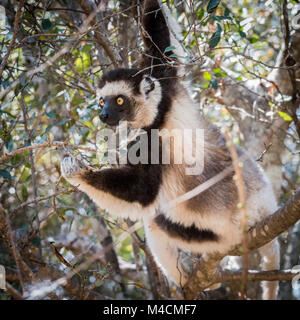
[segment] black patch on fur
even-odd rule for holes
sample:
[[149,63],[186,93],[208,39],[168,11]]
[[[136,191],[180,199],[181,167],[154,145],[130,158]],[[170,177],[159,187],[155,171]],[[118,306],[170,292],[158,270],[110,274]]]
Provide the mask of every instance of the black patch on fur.
[[[174,52],[170,51],[164,54],[165,49],[171,44],[170,39],[170,33],[166,22],[158,1],[151,1],[147,0],[149,1],[145,1],[145,5],[143,17],[143,23],[144,31],[143,35],[145,44],[151,57],[155,57],[154,60],[160,59],[165,60],[165,56],[171,55]],[[158,63],[158,61],[154,61],[154,64]]]
[[138,202],[145,207],[151,204],[155,199],[158,194],[162,178],[162,171],[160,165],[143,165],[139,164],[134,166],[128,165],[121,168],[113,168],[96,171],[86,171],[82,177],[85,182],[97,189],[107,192],[116,197],[129,202]]
[[[162,100],[158,107],[158,113],[153,124],[148,128],[162,128],[165,121],[166,115],[171,108],[171,105],[173,98],[176,94],[177,72],[177,68],[170,64],[171,60],[177,60],[173,58],[169,58],[173,53],[173,51],[165,52],[165,49],[171,45],[169,30],[159,3],[157,0],[146,0],[144,10],[142,22],[144,27],[143,38],[145,44],[146,54],[143,58],[143,60],[141,68],[147,68],[147,72],[152,76],[159,80],[162,90]],[[153,67],[149,70],[149,66]]]
[[153,129],[158,129],[163,128],[166,118],[167,113],[170,111],[172,103],[172,92],[175,96],[175,92],[171,87],[169,91],[168,92],[166,87],[162,85],[162,97],[161,101],[158,106],[158,112],[155,118],[153,123],[148,127],[143,129],[146,129],[144,130]]
[[143,18],[142,20],[144,29],[142,33],[146,51],[146,54],[143,58],[142,68],[152,66],[149,74],[158,79],[165,79],[169,88],[177,81],[177,70],[176,66],[171,65],[170,62],[177,62],[176,58],[170,57],[173,53],[173,51],[169,51],[165,52],[166,48],[171,46],[169,29],[163,13],[157,0],[147,0],[145,3]]
[[188,242],[193,242],[193,241],[197,242],[210,241],[218,241],[218,237],[215,233],[210,230],[206,229],[201,229],[197,228],[193,223],[190,227],[186,227],[178,223],[173,222],[167,218],[163,214],[159,214],[155,219],[155,223],[171,237],[178,238]]
[[145,80],[150,86],[149,89],[144,93],[147,95],[152,91],[154,90],[155,86],[154,81],[151,81],[153,80],[149,77],[146,77]]

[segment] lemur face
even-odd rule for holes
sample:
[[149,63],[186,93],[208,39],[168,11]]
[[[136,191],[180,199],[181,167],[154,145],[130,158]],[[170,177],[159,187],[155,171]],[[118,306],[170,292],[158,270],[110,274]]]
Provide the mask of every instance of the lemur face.
[[99,83],[98,95],[99,99],[99,104],[102,109],[100,116],[101,121],[111,126],[117,126],[120,121],[127,121],[129,126],[136,128],[142,128],[149,125],[153,122],[158,111],[158,105],[161,99],[161,88],[159,82],[150,76],[138,73],[138,70],[132,69],[119,69],[110,72],[103,76]]
[[99,104],[102,109],[100,116],[101,121],[111,126],[116,126],[121,120],[125,120],[129,121],[132,117],[132,104],[129,98],[123,94],[119,94],[117,95],[107,95],[103,97],[100,97]]

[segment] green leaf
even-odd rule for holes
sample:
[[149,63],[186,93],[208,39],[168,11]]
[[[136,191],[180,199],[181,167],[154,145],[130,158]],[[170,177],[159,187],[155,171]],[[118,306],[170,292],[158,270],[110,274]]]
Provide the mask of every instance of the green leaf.
[[246,38],[246,33],[242,31],[239,32],[239,33],[242,38]]
[[107,272],[104,268],[103,270],[99,270],[98,273],[101,275],[105,275]]
[[174,46],[170,46],[166,47],[166,49],[164,50],[164,54],[165,53],[172,51],[176,49]]
[[52,28],[52,24],[50,20],[48,19],[43,19],[42,22],[42,26],[43,30],[48,30]]
[[55,116],[54,112],[51,111],[49,112],[44,113],[50,118],[56,118],[56,114]]
[[197,19],[200,20],[203,18],[204,14],[204,10],[200,7],[197,12]]
[[224,15],[228,17],[230,15],[230,11],[227,6],[225,9]]
[[23,183],[27,181],[30,177],[31,176],[30,172],[31,171],[26,168],[21,175],[21,177],[19,179],[19,183]]
[[48,134],[46,133],[50,132],[51,128],[52,130],[53,125],[49,125],[46,129],[44,133],[44,134]]
[[88,131],[89,133],[89,129],[86,128],[82,130],[79,132],[79,136],[80,134],[81,136],[87,133]]
[[214,33],[213,34],[209,41],[209,47],[212,48],[216,47],[219,42],[220,42],[221,38],[221,33],[222,29],[220,25],[221,24],[218,24],[218,28],[216,32]]
[[5,170],[0,170],[0,176],[7,180],[12,180],[12,177],[9,171]]
[[259,39],[257,35],[253,35],[250,39],[250,42],[253,43],[259,42],[258,41]]
[[224,77],[228,74],[227,73],[219,68],[214,68],[213,71],[216,77]]
[[10,86],[11,82],[7,80],[4,81],[3,80],[1,84],[4,89],[5,89]]
[[206,71],[206,73],[205,71],[203,75],[206,80],[210,81],[212,78],[211,74],[210,73]]
[[292,121],[292,120],[291,116],[284,112],[280,111],[278,111],[278,114],[286,121]]
[[31,242],[32,242],[33,245],[38,248],[40,247],[41,242],[39,237],[34,237]]
[[69,118],[67,118],[61,121],[56,125],[60,126],[58,125],[63,125],[68,121],[72,119]]
[[212,13],[215,9],[217,9],[218,6],[221,0],[210,0],[207,6],[207,11],[208,13]]
[[75,60],[75,66],[77,70],[81,72],[89,67],[91,63],[90,58],[90,56],[86,53],[85,52],[81,52],[79,57]]
[[232,20],[232,18],[228,16],[213,16],[212,19],[216,21],[231,20]]
[[210,40],[209,41],[209,47],[212,48],[216,47],[219,42],[220,42],[221,38],[219,33],[214,33]]
[[28,192],[26,187],[24,186],[26,185],[22,185],[22,189],[21,190],[22,196],[24,201],[27,201],[28,197]]
[[217,79],[211,79],[210,82],[211,87],[215,90],[217,90],[219,85],[219,83]]

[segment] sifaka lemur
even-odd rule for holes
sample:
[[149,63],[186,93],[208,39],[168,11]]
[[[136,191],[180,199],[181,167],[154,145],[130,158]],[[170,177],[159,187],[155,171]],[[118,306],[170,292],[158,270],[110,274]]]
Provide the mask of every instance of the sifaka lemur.
[[[239,212],[237,187],[233,179],[234,170],[196,196],[172,206],[168,205],[180,196],[206,182],[232,165],[231,155],[226,145],[226,141],[220,130],[206,120],[200,113],[190,95],[187,87],[178,80],[178,66],[173,44],[174,37],[170,31],[168,12],[158,1],[146,0],[142,20],[142,33],[145,46],[145,53],[140,69],[116,69],[104,74],[99,83],[99,103],[102,109],[100,119],[109,126],[118,126],[121,121],[127,121],[129,127],[143,130],[150,135],[153,129],[163,130],[159,138],[160,161],[156,163],[129,163],[96,171],[70,156],[66,156],[61,163],[61,172],[70,184],[77,186],[102,208],[108,210],[111,215],[134,220],[141,219],[144,224],[146,240],[157,263],[166,275],[178,285],[184,285],[188,276],[183,268],[178,262],[178,251],[182,250],[198,254],[217,252],[227,252],[232,246],[241,243],[242,231]],[[244,165],[242,171],[246,195],[246,207],[250,227],[260,220],[275,211],[277,205],[271,184],[260,166],[241,147],[236,147],[239,157],[243,157]],[[170,138],[169,133],[175,129],[180,133],[187,129],[202,129],[204,133],[203,151],[200,156],[204,160],[203,171],[197,174],[187,174],[186,170],[189,165],[184,161],[178,164],[174,160],[177,155],[183,153],[183,148],[172,148],[174,141],[170,144],[170,148],[161,148],[164,141]],[[278,244],[275,240],[260,249],[263,257],[263,270],[278,269],[279,259]],[[263,293],[265,299],[275,299],[277,290],[277,282],[267,282]],[[170,163],[166,164],[161,161],[165,152],[170,152]],[[184,148],[195,149],[195,141],[185,144]],[[151,150],[151,138],[147,147]]]

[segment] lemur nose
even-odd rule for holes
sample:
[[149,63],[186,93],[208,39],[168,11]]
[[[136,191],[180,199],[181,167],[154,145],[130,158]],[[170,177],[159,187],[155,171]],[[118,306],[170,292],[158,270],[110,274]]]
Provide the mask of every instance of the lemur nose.
[[106,119],[107,121],[108,115],[108,114],[104,112],[101,112],[100,117],[101,121],[104,122],[105,122]]

